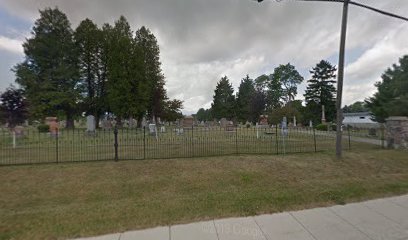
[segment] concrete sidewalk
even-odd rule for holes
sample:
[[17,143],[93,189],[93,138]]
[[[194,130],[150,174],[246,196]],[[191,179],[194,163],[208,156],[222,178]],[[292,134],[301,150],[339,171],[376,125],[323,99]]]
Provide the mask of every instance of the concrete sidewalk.
[[408,195],[382,199],[325,208],[319,208],[294,212],[289,212],[251,217],[225,219],[181,225],[169,226],[137,231],[133,231],[90,238],[81,238],[88,240],[347,240],[408,240]]

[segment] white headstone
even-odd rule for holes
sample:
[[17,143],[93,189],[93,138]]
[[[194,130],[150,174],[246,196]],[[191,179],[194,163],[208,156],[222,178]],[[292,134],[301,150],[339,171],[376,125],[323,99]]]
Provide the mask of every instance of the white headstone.
[[288,134],[287,118],[285,117],[283,117],[282,124],[282,134],[283,136],[287,136]]
[[295,117],[294,115],[293,122],[294,127],[298,126],[297,125],[296,115]]
[[148,128],[149,126],[149,133],[152,135],[156,135],[156,124],[149,124]]
[[310,119],[309,123],[309,127],[312,128],[313,127],[313,123]]
[[95,117],[93,115],[89,115],[88,117],[87,115],[87,132],[94,132],[95,130]]

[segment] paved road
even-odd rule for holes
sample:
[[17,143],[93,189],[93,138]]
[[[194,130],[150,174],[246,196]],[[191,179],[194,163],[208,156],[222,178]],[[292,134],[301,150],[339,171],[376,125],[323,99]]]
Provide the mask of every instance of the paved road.
[[84,238],[80,240],[408,240],[408,195],[375,200],[365,202],[325,208],[319,208],[294,212],[287,212],[269,215],[241,218],[233,218],[194,223],[185,225],[168,226],[145,230],[120,233],[90,238]]

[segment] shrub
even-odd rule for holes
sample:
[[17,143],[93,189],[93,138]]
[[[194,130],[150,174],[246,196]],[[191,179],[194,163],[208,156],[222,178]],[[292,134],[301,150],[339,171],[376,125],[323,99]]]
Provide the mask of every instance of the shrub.
[[37,126],[38,131],[43,133],[45,132],[49,132],[49,125],[45,124],[42,124]]
[[323,131],[327,131],[328,129],[328,125],[324,124],[320,124],[315,127],[317,129],[315,130]]

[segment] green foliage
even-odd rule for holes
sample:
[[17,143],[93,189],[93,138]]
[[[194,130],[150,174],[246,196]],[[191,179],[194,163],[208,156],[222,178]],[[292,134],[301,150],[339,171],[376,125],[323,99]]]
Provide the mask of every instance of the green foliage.
[[[285,65],[281,65],[274,69],[274,73],[269,76],[269,80],[267,86],[268,90],[267,91],[267,102],[270,109],[277,108],[281,107],[283,103],[287,103],[294,100],[294,99],[297,94],[297,85],[303,82],[304,79],[295,68],[294,66],[289,63]],[[259,81],[262,82],[265,77],[261,77]]]
[[140,82],[139,87],[140,92],[141,102],[146,102],[145,106],[148,107],[148,113],[152,118],[163,117],[165,113],[165,106],[168,99],[166,89],[164,88],[165,84],[164,76],[161,69],[160,54],[160,50],[155,36],[151,32],[148,28],[142,26],[136,33],[136,39],[135,37],[136,44],[140,51],[144,65],[143,66],[143,77],[145,78],[145,82]]
[[28,113],[27,108],[27,102],[24,97],[24,93],[22,89],[18,89],[11,85],[11,86],[6,89],[0,96],[0,122],[7,123],[9,128],[13,128],[15,126],[24,122],[27,118]]
[[218,83],[214,92],[212,107],[212,114],[214,118],[219,119],[224,118],[231,119],[235,118],[235,100],[234,91],[231,84],[230,85],[229,79],[225,76],[221,78],[221,79]]
[[343,112],[346,113],[350,113],[367,112],[369,110],[366,105],[365,102],[358,101],[348,106],[347,105],[343,108]]
[[336,67],[332,66],[328,61],[321,60],[310,72],[313,77],[308,81],[308,85],[305,93],[306,107],[309,114],[306,116],[308,120],[311,120],[315,123],[319,123],[322,115],[322,104],[325,108],[326,121],[331,121],[335,119],[336,112],[335,101],[336,89],[334,85],[336,83],[335,78]]
[[77,63],[77,53],[73,38],[73,32],[71,28],[70,23],[65,14],[58,9],[47,8],[40,12],[40,18],[36,20],[32,32],[32,37],[27,39],[23,45],[25,56],[25,61],[13,67],[17,78],[16,80],[24,90],[30,107],[30,111],[33,116],[41,118],[48,115],[57,115],[63,112],[67,120],[67,128],[73,128],[73,119],[76,114],[77,104],[81,99],[80,90],[78,89],[79,77]]
[[196,117],[198,121],[211,121],[213,119],[212,115],[212,111],[211,108],[209,109],[200,108],[196,114]]
[[327,131],[328,129],[328,125],[326,124],[318,124],[315,128],[316,130],[323,131]]
[[377,91],[374,96],[366,100],[367,107],[369,108],[373,115],[374,119],[379,122],[385,122],[385,119],[391,116],[408,116],[408,55],[407,55],[399,59],[399,65],[395,64],[390,68],[386,70],[382,77],[382,81],[377,83],[376,82]]
[[74,34],[75,41],[78,51],[78,62],[81,84],[80,84],[83,95],[85,96],[83,104],[86,114],[93,114],[96,118],[96,123],[99,124],[99,118],[107,109],[105,100],[106,98],[106,61],[104,61],[105,53],[104,49],[105,41],[102,30],[98,29],[97,25],[88,19],[84,19],[78,26]]
[[40,133],[44,133],[49,132],[49,125],[45,124],[41,124],[37,126],[37,128]]
[[294,101],[289,103],[282,107],[273,109],[272,110],[268,112],[268,122],[271,124],[278,124],[282,122],[283,117],[287,117],[288,121],[293,122],[293,118],[296,117],[297,122],[300,123],[304,120],[303,119],[302,112],[304,107],[302,106],[301,101]]
[[247,74],[246,78],[242,79],[238,90],[236,102],[237,106],[237,112],[236,110],[237,118],[240,122],[246,122],[247,120],[252,121],[254,121],[253,117],[252,104],[252,99],[255,95],[255,88],[253,80],[249,78]]
[[164,114],[162,115],[162,119],[168,121],[173,121],[173,122],[183,117],[181,110],[183,107],[183,102],[179,100],[176,99],[172,100],[166,101],[164,110]]

